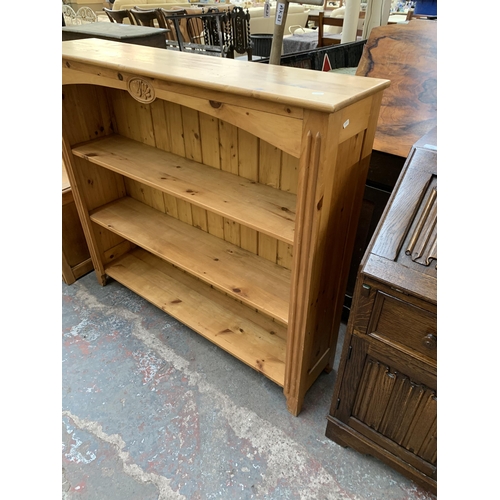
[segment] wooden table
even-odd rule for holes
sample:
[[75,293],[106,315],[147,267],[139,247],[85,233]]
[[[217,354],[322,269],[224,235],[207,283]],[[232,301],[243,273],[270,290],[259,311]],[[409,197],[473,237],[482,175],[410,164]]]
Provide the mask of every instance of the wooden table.
[[309,50],[312,50],[316,48],[318,44],[318,31],[308,33],[304,33],[299,35],[295,35],[285,36],[283,39],[283,54],[287,54]]
[[94,23],[89,23],[82,25],[62,27],[62,41],[90,38],[98,38],[107,40],[139,45],[162,48],[166,48],[166,33],[170,30],[164,29],[122,24],[107,22],[98,22]]
[[365,46],[363,55],[359,63],[356,75],[391,79],[391,86],[384,94],[374,144],[375,150],[406,158],[413,144],[421,137],[437,125],[437,22],[426,20],[413,20],[405,24],[388,25],[374,28]]

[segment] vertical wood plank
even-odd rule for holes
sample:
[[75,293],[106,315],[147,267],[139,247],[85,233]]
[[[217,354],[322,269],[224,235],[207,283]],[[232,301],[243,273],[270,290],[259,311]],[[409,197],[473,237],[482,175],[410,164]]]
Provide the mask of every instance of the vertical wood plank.
[[[282,152],[281,161],[281,166],[279,184],[281,190],[296,194],[297,190],[299,165],[299,159],[294,157],[287,153]],[[292,269],[293,257],[293,246],[278,240],[277,255],[277,264],[278,264],[288,269]]]
[[224,218],[224,239],[229,242],[234,244],[240,246],[240,225],[237,223],[228,219]]
[[164,213],[166,212],[164,200],[162,192],[144,184],[128,178],[124,178],[127,191],[128,194],[135,199],[152,207]]
[[238,171],[239,175],[249,180],[258,181],[259,153],[259,142],[257,137],[238,128],[238,160],[239,164]]
[[177,205],[178,219],[182,221],[191,225],[193,224],[193,220],[191,208],[191,204],[183,200],[179,199],[177,199]]
[[193,205],[191,208],[192,216],[192,222],[194,226],[206,232],[208,231],[207,211],[199,207]]
[[[208,166],[219,169],[220,165],[219,140],[219,130],[218,119],[203,113],[199,113],[199,128],[201,136],[201,150],[203,163]],[[207,211],[198,207],[192,206],[193,224],[197,227],[207,232],[208,230],[208,218]]]
[[280,187],[281,165],[281,150],[265,141],[260,140],[259,155],[259,175],[258,182],[278,189]]
[[437,457],[437,418],[434,418],[431,426],[427,435],[423,441],[422,445],[417,453],[420,457],[429,462],[436,465]]
[[[232,150],[230,149],[236,150],[238,136],[236,127],[229,126],[220,120],[218,120],[219,131],[218,129],[219,143],[218,148],[219,154],[218,163],[213,162],[212,166],[227,171],[231,168],[231,159],[227,157],[227,153],[226,149]],[[215,236],[224,240],[224,217],[207,211],[207,231]],[[238,174],[238,166],[236,163],[236,172],[230,172]],[[236,134],[234,138],[230,135],[231,133]]]
[[155,145],[151,112],[149,104],[144,104],[140,103],[134,99],[125,91],[116,94],[118,100],[120,117],[117,117],[118,122],[122,124],[120,131],[126,128],[127,133],[127,137],[151,146]]
[[171,145],[169,136],[167,132],[168,128],[165,110],[165,103],[162,99],[157,99],[150,104],[150,106],[156,147],[165,151],[170,152]]
[[186,158],[188,158],[198,162],[202,162],[202,155],[200,129],[199,116],[197,111],[183,106],[181,108],[184,139]]
[[259,233],[258,244],[258,255],[272,262],[277,263],[277,240],[265,234]]
[[396,379],[394,374],[390,372],[389,367],[377,363],[378,366],[377,377],[371,397],[371,403],[369,406],[365,419],[365,423],[377,431],[386,408]]
[[115,132],[126,137],[133,139],[132,135],[130,131],[127,123],[126,108],[125,104],[126,100],[125,92],[114,89],[109,91],[109,97],[112,107],[115,119],[116,128]]
[[224,219],[222,216],[215,214],[211,212],[207,212],[207,224],[208,228],[207,229],[209,233],[219,238],[224,239]]
[[206,165],[219,169],[220,167],[220,160],[219,120],[204,113],[199,113],[199,128],[201,136],[202,162]]
[[299,163],[299,159],[292,156],[284,152],[282,154],[281,168],[280,187],[281,190],[289,192],[296,194],[297,192],[298,177]]
[[293,253],[293,246],[278,240],[277,255],[277,259],[276,263],[288,269],[292,269]]
[[238,170],[239,159],[238,150],[238,128],[235,126],[221,120],[219,120],[220,155],[220,167],[222,170],[238,175]]
[[150,146],[155,146],[155,139],[153,127],[153,123],[151,111],[150,104],[140,103],[134,100],[131,96],[130,98],[132,102],[135,107],[137,116],[137,121],[139,128],[139,133],[141,138],[141,142]]
[[242,248],[251,252],[258,255],[258,242],[259,234],[257,231],[242,225],[240,227],[240,242]]
[[171,195],[164,193],[163,194],[164,203],[165,209],[165,213],[169,215],[178,219],[179,218],[178,213],[177,203],[177,199]]
[[169,151],[180,156],[185,157],[186,153],[184,141],[183,122],[181,106],[172,102],[164,101],[165,117],[167,124],[166,134],[168,135]]

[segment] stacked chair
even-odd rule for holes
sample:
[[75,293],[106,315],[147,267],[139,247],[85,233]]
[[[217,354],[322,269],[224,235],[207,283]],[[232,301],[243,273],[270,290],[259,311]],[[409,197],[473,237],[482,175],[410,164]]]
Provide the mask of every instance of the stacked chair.
[[116,23],[123,24],[126,18],[131,25],[136,24],[133,16],[130,11],[126,9],[120,10],[115,10],[104,8],[103,9],[110,21]]
[[209,8],[206,12],[202,10],[201,14],[189,14],[185,9],[176,9],[168,10],[163,8],[153,9],[142,9],[136,6],[131,10],[114,10],[103,8],[111,22],[121,23],[128,22],[139,26],[156,27],[167,29],[166,38],[167,48],[173,48],[182,51],[193,51],[209,55],[232,58],[237,54],[247,53],[248,60],[252,60],[252,41],[250,37],[250,14],[241,7],[236,7],[222,11],[216,8]]

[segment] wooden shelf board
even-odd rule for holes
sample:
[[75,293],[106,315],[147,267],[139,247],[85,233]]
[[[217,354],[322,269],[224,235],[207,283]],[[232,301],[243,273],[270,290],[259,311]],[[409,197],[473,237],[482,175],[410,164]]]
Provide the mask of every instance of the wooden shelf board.
[[91,219],[95,222],[209,284],[252,307],[287,326],[291,275],[290,271],[252,253],[156,210],[130,197],[125,197],[94,210],[91,214]]
[[286,338],[286,328],[234,300],[195,278],[142,249],[136,249],[110,264],[106,269],[106,274],[130,289],[235,357],[260,372],[280,386],[284,385]]
[[166,152],[119,135],[114,135],[96,139],[84,144],[77,145],[72,151],[77,156],[186,201],[292,245],[294,238],[296,199],[295,194],[279,190],[267,185],[257,183],[227,172],[203,165],[194,161]]

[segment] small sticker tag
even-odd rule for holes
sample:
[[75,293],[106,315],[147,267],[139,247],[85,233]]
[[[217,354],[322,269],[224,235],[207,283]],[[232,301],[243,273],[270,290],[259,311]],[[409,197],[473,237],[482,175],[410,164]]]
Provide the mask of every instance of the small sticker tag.
[[278,3],[276,9],[276,19],[275,23],[276,25],[280,25],[282,24],[285,7],[285,4],[283,3]]
[[343,128],[345,129],[349,124],[350,122],[348,118],[343,124]]
[[265,4],[264,5],[264,18],[269,18],[270,16],[271,11],[271,7],[269,1],[270,0],[266,0]]

